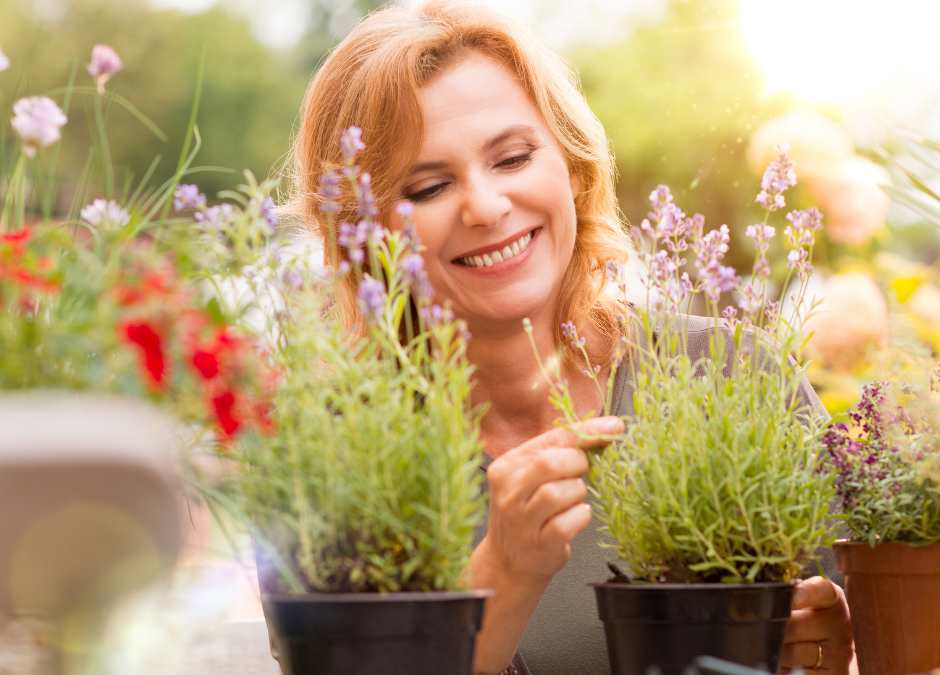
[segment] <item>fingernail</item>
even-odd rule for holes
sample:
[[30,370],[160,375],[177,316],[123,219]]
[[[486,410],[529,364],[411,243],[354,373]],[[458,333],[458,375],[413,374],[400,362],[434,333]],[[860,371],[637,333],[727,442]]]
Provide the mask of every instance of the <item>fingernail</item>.
[[617,417],[607,417],[602,420],[601,425],[603,433],[615,434],[623,432],[624,428],[623,421]]
[[806,597],[806,593],[801,587],[797,586],[794,591],[792,602],[792,605],[797,608],[802,607],[805,601]]

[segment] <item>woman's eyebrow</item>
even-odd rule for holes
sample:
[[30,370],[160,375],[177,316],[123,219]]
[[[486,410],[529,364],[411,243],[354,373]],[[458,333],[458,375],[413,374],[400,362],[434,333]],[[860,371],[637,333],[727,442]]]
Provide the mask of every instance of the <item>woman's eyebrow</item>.
[[[507,139],[515,135],[531,133],[535,131],[535,127],[525,124],[517,124],[509,127],[487,141],[482,147],[485,152],[491,150]],[[416,164],[409,173],[412,175],[425,171],[431,171],[440,169],[446,167],[446,162],[435,161]]]

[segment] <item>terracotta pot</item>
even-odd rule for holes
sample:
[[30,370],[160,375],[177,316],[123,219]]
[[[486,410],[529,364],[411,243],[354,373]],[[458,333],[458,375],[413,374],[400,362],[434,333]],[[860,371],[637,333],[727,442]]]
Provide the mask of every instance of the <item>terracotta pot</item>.
[[836,566],[845,576],[845,590],[850,610],[860,675],[905,675],[927,671],[940,667],[940,544],[918,547],[896,542],[880,544],[873,548],[868,543],[840,540],[834,544]]

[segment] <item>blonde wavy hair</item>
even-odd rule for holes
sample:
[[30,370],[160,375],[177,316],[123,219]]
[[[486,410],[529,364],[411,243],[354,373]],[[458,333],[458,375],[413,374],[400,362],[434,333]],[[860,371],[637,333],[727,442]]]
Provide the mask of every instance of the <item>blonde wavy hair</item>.
[[[366,148],[356,157],[361,168],[373,175],[373,188],[382,217],[386,221],[399,196],[400,182],[416,161],[425,129],[418,91],[441,73],[479,52],[508,68],[527,91],[566,158],[570,170],[579,174],[583,187],[575,199],[577,231],[573,257],[566,272],[555,317],[555,343],[563,357],[580,361],[561,334],[561,323],[571,320],[583,331],[588,323],[601,340],[588,342],[589,355],[594,363],[607,363],[623,330],[619,318],[627,313],[624,304],[605,293],[607,260],[626,263],[629,249],[616,204],[614,160],[609,139],[581,93],[576,73],[566,61],[520,24],[496,12],[477,5],[447,0],[431,0],[412,10],[394,5],[370,14],[330,54],[309,84],[288,164],[291,190],[282,212],[299,220],[325,243],[328,239],[327,222],[319,208],[319,179],[326,171],[341,167],[340,132],[351,125],[361,127]],[[357,318],[356,290],[351,279],[340,299],[352,324]],[[340,198],[341,210],[335,221],[355,222],[355,199],[348,189]]]

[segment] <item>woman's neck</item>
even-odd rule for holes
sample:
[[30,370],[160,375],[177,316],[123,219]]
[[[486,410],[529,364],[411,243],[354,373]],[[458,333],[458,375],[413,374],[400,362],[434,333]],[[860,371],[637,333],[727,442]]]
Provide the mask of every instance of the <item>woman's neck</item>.
[[[475,335],[468,346],[468,357],[475,367],[474,379],[475,383],[471,398],[474,405],[489,404],[482,422],[481,429],[487,455],[496,457],[530,439],[551,429],[559,415],[549,400],[549,387],[536,359],[529,337],[519,325],[519,329],[496,337]],[[567,380],[577,415],[583,415],[601,409],[603,401],[594,382],[583,374],[579,366],[570,364],[562,369],[562,378]],[[543,363],[556,353],[553,333],[550,326],[533,326],[533,337]],[[607,371],[599,374],[602,390],[606,385]]]

